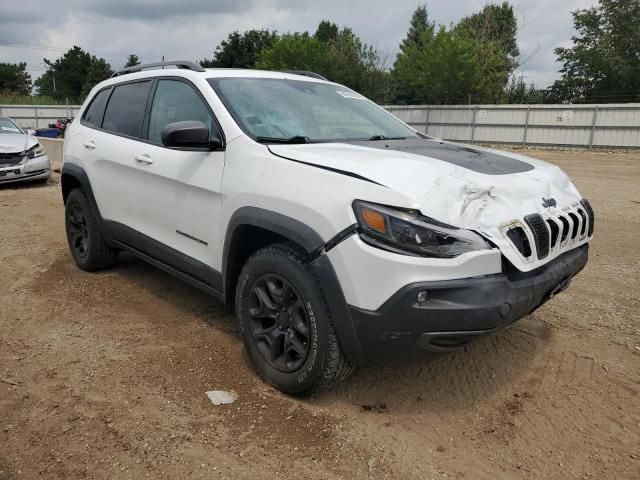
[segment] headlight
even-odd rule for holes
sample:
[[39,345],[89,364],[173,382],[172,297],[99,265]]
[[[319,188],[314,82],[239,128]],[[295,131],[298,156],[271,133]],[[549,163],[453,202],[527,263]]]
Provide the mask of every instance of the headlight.
[[26,156],[30,159],[45,155],[47,153],[42,145],[38,143],[32,147],[26,152]]
[[359,226],[360,237],[366,242],[374,246],[399,253],[427,257],[452,258],[467,252],[488,249],[492,247],[479,235],[471,231],[457,228],[437,221],[421,215],[417,210],[402,210],[356,200],[353,205]]

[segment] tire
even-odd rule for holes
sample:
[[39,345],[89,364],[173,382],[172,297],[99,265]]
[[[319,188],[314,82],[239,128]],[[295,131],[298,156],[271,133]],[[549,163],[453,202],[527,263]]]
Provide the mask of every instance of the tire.
[[67,238],[70,250],[75,262],[80,269],[87,271],[96,271],[112,267],[117,261],[118,252],[106,243],[98,225],[97,220],[85,195],[81,189],[75,189],[70,192],[65,205],[65,223]]
[[236,313],[239,329],[249,356],[259,375],[267,382],[286,394],[309,394],[319,389],[332,387],[348,376],[354,368],[341,350],[319,282],[306,262],[304,253],[293,244],[283,243],[265,247],[252,255],[242,269],[236,291]]

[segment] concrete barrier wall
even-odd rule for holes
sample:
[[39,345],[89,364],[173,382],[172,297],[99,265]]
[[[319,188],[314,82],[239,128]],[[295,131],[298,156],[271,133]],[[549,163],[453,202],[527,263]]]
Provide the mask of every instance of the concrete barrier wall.
[[4,116],[12,118],[20,127],[36,129],[43,128],[47,128],[49,124],[53,123],[58,119],[75,117],[79,111],[80,106],[76,105],[67,106],[63,105],[56,106],[48,105],[0,105],[0,116]]
[[[385,106],[387,110],[416,129],[429,135],[445,139],[473,143],[492,143],[516,145],[583,147],[640,148],[640,104],[604,104],[600,105],[450,105]],[[57,119],[76,116],[81,106],[54,106],[0,105],[0,114],[15,119],[20,126],[31,128],[44,128]]]
[[569,147],[581,147],[640,148],[640,104],[618,104],[586,105],[471,105],[435,106],[431,105],[413,106],[388,106],[384,108],[419,131],[440,138],[471,143],[496,143],[500,144]]
[[50,160],[51,164],[51,168],[54,170],[60,170],[62,166],[63,156],[63,151],[64,139],[56,139],[50,138],[38,137],[39,142],[45,149]]

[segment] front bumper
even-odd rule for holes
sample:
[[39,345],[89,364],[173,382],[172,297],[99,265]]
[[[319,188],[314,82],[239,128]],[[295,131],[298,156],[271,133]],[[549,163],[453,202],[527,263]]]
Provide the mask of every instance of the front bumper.
[[47,155],[43,155],[32,159],[17,165],[10,166],[0,165],[0,185],[17,182],[36,180],[42,180],[50,177],[50,162]]
[[[384,364],[405,362],[413,357],[422,357],[426,353],[440,353],[458,350],[480,336],[496,331],[529,314],[555,295],[567,288],[572,278],[586,265],[588,257],[588,243],[566,253],[537,269],[530,272],[504,273],[464,279],[413,283],[399,290],[378,309],[374,311],[349,306],[350,312],[360,344],[368,360],[373,363]],[[418,304],[418,293],[425,291],[426,301]]]

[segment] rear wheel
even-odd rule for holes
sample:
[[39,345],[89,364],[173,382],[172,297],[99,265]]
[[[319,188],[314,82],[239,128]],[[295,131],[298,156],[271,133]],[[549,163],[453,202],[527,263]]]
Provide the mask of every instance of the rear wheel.
[[291,244],[276,244],[259,250],[248,261],[241,272],[236,295],[236,314],[247,352],[261,377],[284,393],[305,394],[319,388],[327,388],[339,382],[351,372],[352,367],[341,350],[320,286],[304,258],[304,253]]
[[108,268],[116,264],[118,252],[107,244],[103,237],[89,203],[83,191],[79,189],[75,189],[70,192],[65,205],[65,222],[67,238],[71,253],[77,265],[82,269],[88,271],[94,271]]

